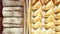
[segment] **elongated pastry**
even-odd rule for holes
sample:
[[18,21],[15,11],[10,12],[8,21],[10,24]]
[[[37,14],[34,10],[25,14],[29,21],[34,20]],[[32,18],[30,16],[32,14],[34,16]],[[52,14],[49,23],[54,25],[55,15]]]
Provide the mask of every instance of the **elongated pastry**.
[[54,0],[54,2],[55,4],[59,4],[60,2],[60,0]]
[[52,22],[50,22],[46,24],[43,26],[47,29],[56,27],[54,26],[56,25]]
[[43,33],[41,29],[40,28],[36,30],[32,33],[35,34],[42,34]]
[[55,12],[60,12],[60,4],[59,4]]
[[55,17],[55,19],[60,19],[60,13],[58,13]]
[[55,25],[60,25],[60,19],[55,21]]
[[13,11],[6,10],[2,12],[3,14],[3,16],[8,17],[22,17],[24,15],[22,13],[24,12],[16,11],[11,10]]
[[23,34],[23,28],[4,28],[3,30],[3,34]]
[[55,34],[60,34],[60,32],[55,32]]
[[48,10],[54,7],[54,5],[52,1],[53,0],[49,1],[45,7],[44,6],[43,10]]
[[55,18],[54,20],[54,16],[50,15],[45,21],[45,23],[53,22],[54,24]]
[[3,10],[20,10],[20,11],[24,8],[20,7],[3,7]]
[[54,15],[54,9],[52,8],[48,10],[44,16],[45,17],[49,17],[51,15],[55,16]]
[[53,34],[53,30],[51,28],[47,30],[46,29],[45,34]]
[[42,28],[42,23],[39,21],[33,25],[33,28],[36,29],[38,28]]
[[32,8],[34,10],[39,8],[40,6],[41,8],[41,4],[39,0]]
[[40,14],[42,17],[42,8],[41,7],[35,11],[33,15],[34,16],[38,16]]
[[55,27],[55,31],[58,32],[60,32],[60,25],[59,25]]
[[18,28],[23,27],[22,23],[21,25],[17,24],[19,25],[15,24],[3,24],[3,27],[6,28]]
[[40,14],[34,18],[33,17],[33,21],[32,19],[33,23],[38,22],[36,21],[41,21],[41,19],[42,19]]
[[23,18],[17,18],[11,17],[13,18],[3,18],[3,24],[19,24],[23,23]]
[[3,0],[3,6],[23,6],[24,5],[24,1],[22,0]]
[[38,0],[32,0],[32,5],[36,3]]

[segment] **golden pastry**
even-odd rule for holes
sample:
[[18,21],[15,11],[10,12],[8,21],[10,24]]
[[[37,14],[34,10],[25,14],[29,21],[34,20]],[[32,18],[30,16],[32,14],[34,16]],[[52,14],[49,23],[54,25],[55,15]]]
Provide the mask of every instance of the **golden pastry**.
[[60,12],[60,4],[59,4],[55,12]]
[[34,34],[42,34],[42,30],[40,29],[38,29],[34,31]]
[[38,0],[32,0],[32,5],[36,3]]
[[55,21],[55,25],[60,25],[60,19]]
[[54,5],[52,1],[52,0],[48,2],[48,3],[44,8],[44,10],[48,10],[52,8],[53,6],[54,8]]
[[60,34],[60,32],[55,32],[55,34]]
[[51,0],[44,0],[44,4],[46,4]]
[[60,13],[58,13],[55,17],[56,19],[60,19]]
[[55,31],[60,32],[60,25],[55,27]]
[[53,33],[52,29],[49,29],[45,31],[45,34],[53,34]]
[[45,21],[45,23],[53,22],[54,24],[55,18],[54,20],[54,16],[50,15]]
[[40,15],[40,14],[34,18],[33,17],[33,21],[32,19],[33,23],[39,21],[43,20],[42,19],[42,17]]
[[42,24],[39,20],[38,22],[36,22],[33,26],[34,29],[41,28],[42,28]]
[[50,15],[54,15],[54,9],[52,8],[48,10],[44,16],[45,17],[49,17]]
[[32,10],[38,9],[40,6],[41,8],[41,4],[39,0],[32,8]]
[[43,26],[47,29],[52,28],[54,28],[55,24],[52,22],[50,22],[46,24]]
[[55,0],[54,2],[55,4],[59,4],[60,2],[60,0]]
[[39,9],[34,12],[33,16],[38,16],[36,15],[41,14],[42,17],[42,8],[40,7]]

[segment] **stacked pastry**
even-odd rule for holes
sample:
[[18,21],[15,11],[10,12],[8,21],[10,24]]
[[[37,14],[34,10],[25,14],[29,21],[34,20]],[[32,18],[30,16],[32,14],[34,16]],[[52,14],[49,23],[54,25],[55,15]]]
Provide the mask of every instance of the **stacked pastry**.
[[55,8],[56,6],[55,10],[56,8],[55,13],[55,21],[56,19],[55,24],[55,34],[60,34],[60,0],[57,1],[55,0]]
[[32,21],[31,26],[32,24],[31,31],[32,33],[30,34],[42,34],[42,6],[40,0],[32,0],[31,9],[32,9],[31,12],[31,23]]
[[[55,26],[54,20],[55,22],[54,17],[54,5],[52,0],[45,1],[45,3],[46,3],[43,9],[45,11],[45,15],[43,16],[45,19],[44,24],[45,22],[44,26],[46,30],[45,34],[53,34],[53,31],[55,30],[53,30]],[[49,2],[48,3],[48,1],[49,1]]]
[[3,26],[3,34],[25,34],[23,33],[24,21],[24,9],[23,11],[24,7],[22,4],[23,3],[24,5],[24,1],[22,0],[3,0],[3,13],[2,11],[3,17],[3,24],[2,22]]

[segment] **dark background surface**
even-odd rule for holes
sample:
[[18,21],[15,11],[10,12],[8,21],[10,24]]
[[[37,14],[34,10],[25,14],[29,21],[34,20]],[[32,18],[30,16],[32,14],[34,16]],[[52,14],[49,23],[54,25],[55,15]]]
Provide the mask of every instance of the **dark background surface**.
[[2,4],[2,0],[0,0],[0,34],[2,34],[3,29],[2,24],[3,17],[2,13],[3,5]]

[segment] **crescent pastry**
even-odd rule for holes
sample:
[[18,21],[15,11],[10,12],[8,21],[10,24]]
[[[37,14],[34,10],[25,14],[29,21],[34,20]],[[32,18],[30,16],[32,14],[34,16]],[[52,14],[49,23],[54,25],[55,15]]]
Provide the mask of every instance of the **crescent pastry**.
[[42,17],[40,15],[39,13],[39,15],[34,18],[33,17],[33,22],[41,21]]
[[45,23],[51,22],[55,23],[53,22],[55,21],[54,16],[50,15],[45,21]]
[[41,8],[41,4],[39,0],[32,8],[32,10],[38,9],[40,6]]
[[55,25],[60,25],[60,19],[55,21]]
[[33,16],[38,16],[36,15],[41,14],[42,17],[42,8],[40,7],[39,9],[34,12]]
[[60,25],[55,27],[55,31],[60,32]]
[[41,28],[42,28],[42,24],[39,20],[38,22],[36,22],[33,26],[34,29]]
[[45,31],[45,34],[53,34],[53,33],[52,29],[49,29]]
[[60,12],[60,4],[59,4],[55,12]]
[[53,28],[55,27],[53,26],[55,26],[53,22],[49,22],[49,23],[44,25],[44,26],[46,29]]
[[50,15],[54,15],[54,9],[52,8],[48,10],[44,16],[45,17],[49,17]]
[[46,6],[45,5],[44,10],[48,10],[53,7],[54,7],[54,5],[52,1],[48,2]]
[[60,34],[60,32],[55,32],[55,34]]
[[58,13],[55,17],[56,19],[60,19],[60,13]]

